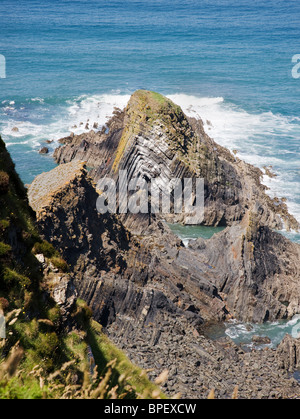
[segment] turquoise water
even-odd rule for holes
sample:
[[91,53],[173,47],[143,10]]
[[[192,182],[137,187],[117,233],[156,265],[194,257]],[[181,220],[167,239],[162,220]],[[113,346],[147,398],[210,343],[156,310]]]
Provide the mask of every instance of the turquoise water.
[[[206,335],[212,339],[216,340],[226,336],[233,340],[236,344],[241,346],[244,350],[249,351],[254,349],[259,350],[269,347],[270,348],[276,348],[281,342],[287,334],[288,334],[295,338],[300,338],[300,315],[296,315],[292,319],[287,321],[285,320],[274,322],[267,322],[263,324],[243,323],[235,320],[224,324],[217,324],[212,326],[206,330]],[[258,336],[262,338],[266,337],[270,339],[270,343],[255,343],[252,338]]]
[[224,228],[222,227],[218,227],[196,226],[189,226],[178,224],[172,224],[168,223],[168,225],[174,234],[178,236],[183,242],[186,246],[187,246],[190,240],[194,240],[200,237],[204,239],[209,239],[215,234],[219,232],[224,230]]
[[[276,348],[283,339],[288,334],[296,338],[300,337],[300,315],[296,315],[293,319],[288,321],[270,322],[261,325],[253,324],[247,324],[235,322],[226,324],[226,329],[225,334],[231,338],[236,343],[241,345],[245,348],[250,350],[253,349],[260,349],[267,347]],[[254,336],[267,337],[271,340],[271,344],[255,344],[252,340]]]
[[[300,170],[299,149],[300,127],[299,102],[300,80],[292,77],[292,56],[300,53],[299,0],[213,0],[151,0],[147,1],[95,0],[2,0],[0,4],[0,53],[6,57],[6,79],[0,79],[0,131],[16,163],[17,169],[25,183],[30,183],[37,174],[55,166],[50,156],[39,156],[38,151],[47,140],[55,140],[49,147],[51,151],[55,148],[57,139],[72,132],[84,132],[88,119],[91,127],[95,121],[103,126],[116,106],[123,107],[135,89],[144,88],[158,91],[170,97],[190,115],[202,118],[207,131],[216,141],[232,150],[237,150],[240,157],[261,167],[270,166],[278,175],[275,179],[263,179],[270,188],[270,194],[287,198],[290,211],[300,220]],[[291,234],[291,239],[300,241],[300,235]]]

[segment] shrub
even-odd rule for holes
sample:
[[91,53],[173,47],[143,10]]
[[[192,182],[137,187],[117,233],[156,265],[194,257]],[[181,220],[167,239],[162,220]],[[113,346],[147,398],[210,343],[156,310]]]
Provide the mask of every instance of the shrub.
[[35,348],[37,353],[43,360],[43,364],[46,370],[50,370],[54,367],[55,361],[55,355],[59,349],[59,345],[60,347],[58,336],[54,333],[39,333],[38,337],[35,341]]
[[7,220],[0,220],[0,228],[1,230],[5,230],[9,228],[10,224],[11,223]]
[[64,260],[60,257],[52,257],[51,260],[52,264],[58,269],[65,273],[69,271],[69,267],[66,261]]
[[60,308],[57,306],[55,306],[48,310],[47,317],[50,321],[54,323],[58,323],[60,319],[61,314],[60,313]]
[[55,249],[51,244],[46,241],[44,241],[40,243],[39,242],[34,245],[34,247],[33,252],[36,254],[42,254],[47,258],[51,258],[57,255],[57,251]]
[[5,268],[3,275],[3,279],[4,283],[8,286],[14,286],[19,285],[23,287],[29,287],[31,283],[30,279],[24,276],[19,274],[15,271],[8,268]]
[[8,193],[9,187],[9,176],[6,172],[2,171],[0,171],[0,195],[3,195]]
[[10,251],[11,251],[11,247],[8,245],[2,242],[0,242],[0,257],[4,257],[7,256]]

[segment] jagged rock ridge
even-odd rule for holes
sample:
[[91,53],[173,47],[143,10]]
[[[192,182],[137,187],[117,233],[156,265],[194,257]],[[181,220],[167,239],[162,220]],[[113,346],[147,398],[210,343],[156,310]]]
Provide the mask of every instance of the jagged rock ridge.
[[206,257],[207,262],[224,273],[221,281],[212,281],[226,302],[228,309],[233,315],[241,320],[260,323],[267,321],[290,318],[299,313],[300,301],[300,294],[299,290],[300,276],[299,262],[300,256],[300,246],[290,241],[281,234],[273,231],[268,226],[262,226],[258,216],[252,212],[248,212],[241,223],[228,228],[207,241],[200,239],[190,243],[190,248],[199,253],[202,257]]

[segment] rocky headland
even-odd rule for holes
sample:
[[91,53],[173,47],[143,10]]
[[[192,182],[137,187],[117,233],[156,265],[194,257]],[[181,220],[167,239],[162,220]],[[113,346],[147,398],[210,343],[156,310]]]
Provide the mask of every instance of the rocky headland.
[[[226,337],[215,341],[207,337],[206,330],[209,325],[231,319],[255,322],[271,320],[288,319],[300,312],[299,267],[300,247],[273,230],[284,228],[300,228],[297,220],[289,214],[285,203],[269,198],[261,181],[263,173],[258,169],[241,161],[206,135],[201,121],[186,117],[180,108],[164,97],[153,92],[137,91],[124,110],[116,109],[112,118],[102,130],[62,139],[54,157],[60,165],[52,171],[38,176],[28,190],[29,202],[36,213],[40,234],[62,253],[71,270],[72,279],[79,295],[91,307],[95,319],[101,323],[109,337],[139,366],[152,371],[151,378],[166,368],[170,373],[164,390],[170,395],[180,392],[183,397],[206,398],[210,389],[215,388],[217,397],[230,397],[237,386],[242,398],[265,398],[300,397],[300,384],[290,375],[299,365],[298,357],[291,358],[291,352],[299,354],[299,341],[286,338],[277,350],[268,349],[246,353]],[[158,179],[163,189],[172,178],[201,177],[205,179],[205,212],[203,224],[209,226],[223,226],[227,228],[209,240],[197,239],[187,247],[171,232],[161,215],[138,215],[98,214],[96,207],[97,196],[96,183],[104,176],[117,179],[119,170],[128,170],[128,178]],[[170,214],[167,221],[186,223],[185,215]]]

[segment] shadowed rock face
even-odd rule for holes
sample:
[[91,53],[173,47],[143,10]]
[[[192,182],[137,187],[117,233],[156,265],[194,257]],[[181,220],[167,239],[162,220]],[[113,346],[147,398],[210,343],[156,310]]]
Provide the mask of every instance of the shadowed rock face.
[[[184,248],[179,240],[160,222],[151,225],[144,237],[132,236],[115,215],[99,215],[96,209],[97,192],[81,163],[70,163],[58,167],[49,173],[38,176],[29,189],[29,201],[33,203],[42,235],[60,250],[74,272],[76,284],[80,293],[95,309],[95,315],[105,326],[116,320],[117,314],[130,314],[137,320],[143,311],[143,320],[147,322],[162,314],[156,308],[157,304],[161,306],[162,311],[176,315],[187,315],[198,325],[202,324],[204,319],[219,320],[225,318],[226,312],[221,298],[210,281],[209,267],[200,259],[194,259],[191,251]],[[190,306],[195,306],[194,310],[189,310]],[[145,306],[147,306],[147,315],[145,315]],[[73,176],[69,175],[73,169]]]

